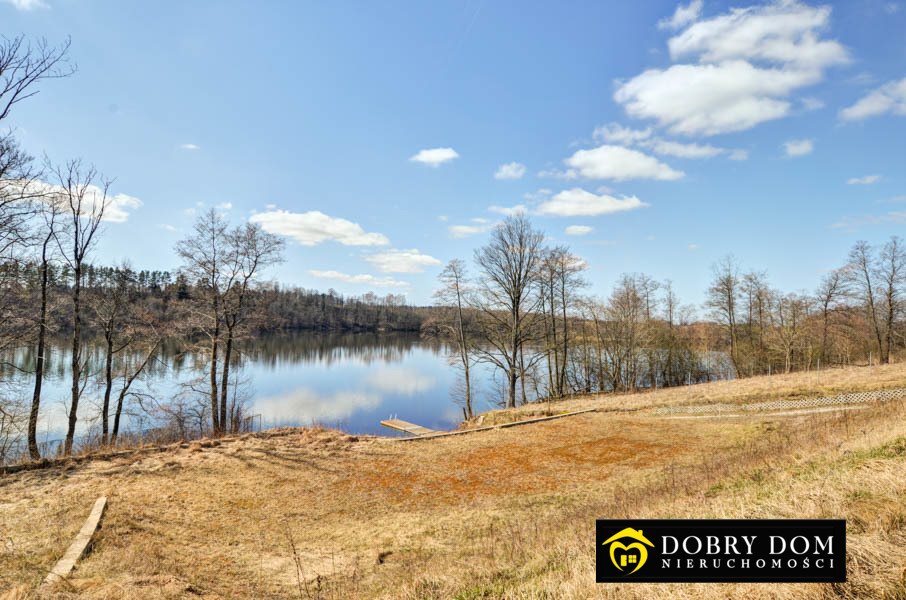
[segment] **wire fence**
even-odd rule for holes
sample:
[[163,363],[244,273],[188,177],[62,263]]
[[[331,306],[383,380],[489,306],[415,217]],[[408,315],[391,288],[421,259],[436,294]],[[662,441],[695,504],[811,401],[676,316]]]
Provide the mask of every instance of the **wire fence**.
[[824,397],[769,401],[745,404],[718,403],[699,405],[667,407],[659,407],[652,412],[657,415],[696,414],[754,412],[776,411],[851,405],[875,402],[887,402],[906,398],[906,388],[859,392]]

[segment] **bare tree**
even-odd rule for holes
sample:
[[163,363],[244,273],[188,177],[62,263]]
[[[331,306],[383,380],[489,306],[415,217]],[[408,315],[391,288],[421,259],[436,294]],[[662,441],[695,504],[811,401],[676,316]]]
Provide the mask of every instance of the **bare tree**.
[[[39,174],[32,166],[32,158],[21,150],[10,130],[0,133],[0,257],[5,263],[0,274],[0,350],[22,341],[23,328],[17,326],[24,322],[15,313],[16,286],[8,277],[8,268],[15,264],[17,251],[29,244],[27,220],[33,215],[30,201],[34,195],[33,183]],[[69,40],[56,47],[49,46],[43,39],[33,43],[20,36],[0,38],[0,126],[9,117],[15,105],[37,93],[39,84],[42,80],[69,76],[74,70],[74,66],[68,63]],[[29,415],[29,451],[34,458],[37,454],[32,421],[36,420],[40,393],[40,382],[37,382]],[[47,247],[46,240],[43,246],[46,255]],[[40,361],[44,354],[39,353]]]
[[[103,336],[105,355],[103,381],[104,392],[101,411],[102,443],[105,447],[109,441],[109,429],[110,406],[115,381],[114,365],[119,355],[138,342],[139,338],[153,337],[154,328],[150,326],[143,327],[137,315],[138,310],[131,307],[135,300],[132,288],[135,283],[132,269],[124,262],[121,266],[113,268],[102,283],[94,302],[97,324]],[[124,366],[124,381],[131,385],[130,370]],[[125,389],[128,393],[128,386],[124,383]],[[140,370],[144,368],[143,363]]]
[[884,335],[879,318],[879,302],[877,296],[876,268],[874,264],[873,251],[870,245],[864,241],[858,241],[851,250],[849,256],[849,262],[846,268],[848,279],[854,288],[860,295],[869,319],[877,346],[879,357],[883,357],[884,348],[883,339]]
[[784,372],[789,373],[793,370],[793,356],[805,333],[805,323],[808,313],[808,299],[794,293],[786,294],[779,292],[773,292],[775,320],[774,329],[777,342],[777,348],[782,357],[784,366]]
[[534,338],[533,326],[537,313],[539,295],[533,292],[538,280],[538,270],[544,255],[544,234],[534,229],[524,213],[507,218],[493,230],[489,243],[476,251],[475,260],[480,272],[479,287],[476,297],[476,306],[481,316],[481,330],[484,342],[479,351],[481,357],[503,371],[507,382],[506,407],[515,407],[518,382],[528,367],[522,359],[524,345]]
[[32,459],[37,461],[41,458],[37,443],[37,430],[46,360],[46,340],[48,327],[49,285],[49,272],[52,262],[54,249],[52,245],[57,234],[62,205],[52,193],[40,205],[38,213],[41,222],[39,276],[40,296],[38,314],[34,383],[27,435],[29,452]]
[[816,300],[821,312],[821,332],[819,352],[819,356],[826,365],[829,361],[828,356],[829,339],[831,332],[831,322],[832,316],[838,305],[848,294],[845,269],[834,269],[826,274],[822,279],[816,292]]
[[64,455],[71,455],[75,432],[79,402],[84,388],[82,354],[83,345],[82,330],[84,309],[82,300],[83,272],[86,260],[94,245],[109,203],[108,191],[112,181],[106,179],[92,166],[86,166],[79,160],[73,160],[55,169],[57,201],[61,202],[69,217],[66,226],[57,230],[54,236],[60,255],[72,271],[71,299],[72,303],[71,384],[71,400],[69,408],[67,435],[64,442]]
[[471,419],[473,415],[473,408],[470,369],[472,361],[473,347],[471,336],[467,334],[464,316],[464,307],[468,290],[466,267],[462,260],[454,259],[449,262],[440,274],[438,278],[443,286],[434,293],[435,298],[443,304],[452,307],[452,318],[442,324],[448,335],[455,340],[459,364],[463,370],[464,377],[463,400],[463,410],[465,419]]
[[[248,223],[230,231],[226,218],[212,208],[196,220],[193,234],[178,244],[177,251],[183,261],[185,274],[197,282],[201,297],[196,315],[200,316],[195,328],[207,337],[209,358],[209,391],[213,432],[218,435],[229,429],[231,421],[228,414],[230,375],[238,333],[249,317],[249,302],[252,286],[262,270],[282,260],[283,241],[259,227]],[[222,345],[222,373],[217,373]]]
[[113,423],[109,441],[110,445],[115,446],[119,435],[121,419],[126,398],[130,395],[132,386],[141,375],[154,357],[163,340],[163,336],[155,332],[145,338],[144,343],[145,348],[141,360],[131,364],[129,361],[124,361],[119,376],[121,382],[115,405]]
[[742,276],[741,284],[742,308],[745,320],[743,330],[748,348],[748,373],[752,375],[766,368],[767,354],[766,334],[768,330],[770,314],[771,292],[765,272],[751,271]]
[[577,292],[587,285],[581,274],[586,268],[585,262],[570,252],[566,246],[559,246],[549,250],[541,261],[539,279],[539,308],[545,315],[545,331],[549,394],[558,398],[566,394],[568,363],[571,346],[570,313],[577,307]]
[[895,325],[902,312],[903,304],[903,286],[906,281],[906,255],[901,238],[894,236],[883,246],[878,262],[877,273],[881,286],[880,292],[882,301],[883,313],[884,347],[880,361],[889,365],[894,344],[894,335]]
[[[23,35],[8,38],[0,36],[0,125],[10,115],[14,106],[38,93],[37,85],[43,80],[66,77],[72,74],[76,68],[68,61],[69,39],[58,46],[50,46],[44,39],[29,43]],[[0,256],[6,256],[11,245],[23,242],[23,221],[31,214],[27,199],[42,191],[30,185],[37,177],[38,173],[32,167],[32,158],[20,149],[11,132],[0,133]]]
[[0,37],[0,122],[9,115],[14,105],[38,93],[36,86],[41,80],[67,77],[75,72],[75,66],[68,61],[70,43],[68,39],[58,46],[52,46],[42,39],[35,42],[28,42],[23,34],[12,38]]
[[730,356],[734,369],[739,374],[739,352],[738,343],[739,339],[737,323],[738,315],[738,302],[740,290],[740,283],[739,270],[735,260],[732,256],[727,256],[714,266],[712,283],[708,291],[706,306],[711,310],[714,317],[724,328],[728,337],[730,349]]
[[212,208],[199,217],[194,224],[193,234],[178,243],[176,250],[183,262],[183,270],[187,277],[195,283],[199,297],[198,307],[194,312],[194,329],[204,334],[208,341],[209,394],[211,410],[212,427],[215,434],[220,434],[221,428],[218,388],[218,364],[221,338],[222,318],[221,309],[225,266],[227,262],[225,242],[228,224],[224,216]]
[[609,332],[608,336],[610,360],[610,379],[614,390],[634,391],[644,378],[643,369],[649,366],[642,361],[643,351],[651,346],[651,323],[647,316],[647,306],[644,291],[644,279],[634,275],[623,274],[608,300],[604,312],[606,319],[605,327]]
[[[262,270],[282,261],[283,241],[274,235],[266,232],[258,225],[247,223],[229,232],[226,237],[226,276],[222,300],[223,322],[226,329],[226,337],[224,347],[223,370],[221,378],[220,413],[219,421],[222,428],[226,428],[229,397],[230,369],[235,345],[242,326],[245,325],[250,313],[248,304],[251,287]],[[229,419],[234,425],[231,429],[235,430],[237,419]]]

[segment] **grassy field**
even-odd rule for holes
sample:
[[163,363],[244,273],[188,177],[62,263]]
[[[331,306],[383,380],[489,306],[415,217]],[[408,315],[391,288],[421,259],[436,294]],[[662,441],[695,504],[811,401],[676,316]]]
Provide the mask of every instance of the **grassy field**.
[[[0,477],[0,597],[121,598],[463,598],[906,598],[906,405],[900,401],[837,411],[686,419],[654,415],[653,407],[709,403],[743,403],[906,386],[906,366],[894,365],[709,384],[633,395],[577,398],[550,406],[553,413],[595,407],[605,411],[523,426],[413,442],[350,436],[327,430],[284,430],[265,435],[194,443],[174,449],[20,473]],[[607,517],[668,518],[848,518],[848,582],[844,584],[599,585],[594,583],[594,520]],[[66,584],[36,591],[41,580],[75,535],[96,497],[107,494],[110,504],[93,550]],[[512,420],[548,409],[528,407]]]

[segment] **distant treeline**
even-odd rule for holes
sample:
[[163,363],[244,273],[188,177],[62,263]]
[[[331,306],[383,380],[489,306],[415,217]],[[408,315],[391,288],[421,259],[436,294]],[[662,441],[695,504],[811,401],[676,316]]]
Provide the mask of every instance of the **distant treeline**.
[[[250,303],[260,308],[254,330],[261,332],[304,330],[324,332],[418,332],[435,308],[408,306],[404,295],[391,294],[381,295],[370,292],[357,296],[344,296],[331,289],[326,292],[266,282],[250,291]],[[160,327],[180,321],[204,287],[201,282],[192,282],[183,274],[157,270],[135,270],[128,266],[117,267],[89,264],[82,268],[82,289],[87,297],[104,295],[121,280],[125,281],[132,307],[142,307]],[[40,288],[42,265],[29,261],[0,264],[3,280],[23,292],[23,309]],[[54,297],[68,297],[74,275],[68,265],[48,264],[47,268],[48,286]],[[70,331],[71,317],[67,307],[57,303],[50,303],[60,309],[52,311],[54,328],[58,332]],[[89,331],[94,329],[90,320],[86,325]]]

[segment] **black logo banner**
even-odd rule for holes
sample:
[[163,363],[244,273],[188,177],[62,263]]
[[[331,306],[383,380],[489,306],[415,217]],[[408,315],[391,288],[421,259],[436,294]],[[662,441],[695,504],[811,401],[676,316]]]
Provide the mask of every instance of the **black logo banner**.
[[639,520],[598,520],[596,526],[596,582],[846,582],[846,520]]

